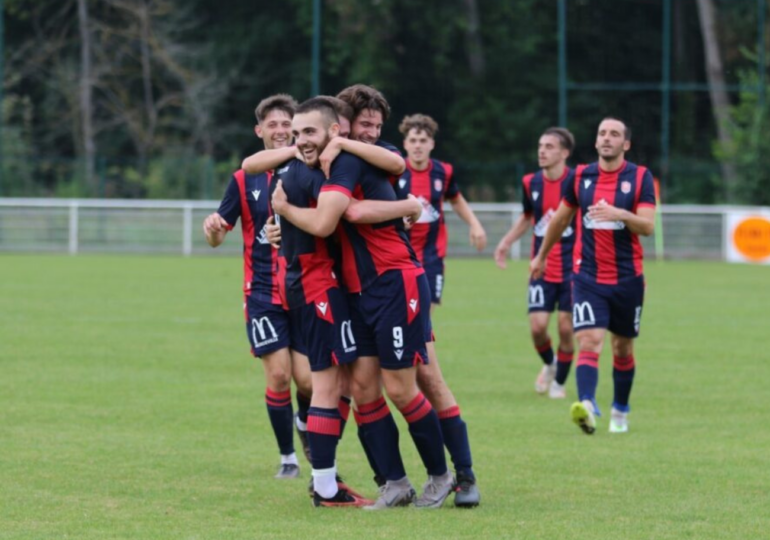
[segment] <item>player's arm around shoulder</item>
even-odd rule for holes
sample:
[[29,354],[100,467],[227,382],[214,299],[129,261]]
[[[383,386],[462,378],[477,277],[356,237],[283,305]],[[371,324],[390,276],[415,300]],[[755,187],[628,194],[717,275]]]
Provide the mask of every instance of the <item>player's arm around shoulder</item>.
[[369,144],[340,137],[332,139],[320,157],[321,167],[324,171],[328,179],[330,175],[331,163],[342,150],[358,157],[371,165],[384,171],[392,175],[399,175],[406,169],[405,160],[397,153],[374,144]]
[[245,158],[242,163],[242,169],[249,174],[259,174],[278,167],[288,161],[298,157],[301,158],[298,154],[296,147],[291,146],[289,147],[263,150]]
[[273,193],[272,200],[273,209],[275,213],[288,220],[303,231],[318,237],[327,237],[333,233],[350,200],[350,194],[344,190],[331,189],[327,190],[322,189],[318,196],[316,208],[302,208],[295,206],[289,202],[281,180],[279,180]]
[[351,199],[348,207],[343,216],[346,221],[358,224],[375,224],[402,218],[406,218],[411,223],[416,222],[422,213],[423,209],[422,203],[413,195],[409,194],[407,199],[395,201],[365,200],[359,200]]
[[[304,231],[315,236],[323,238],[330,236],[335,230],[350,201],[350,197],[337,191],[326,191],[319,194],[316,208],[301,208],[288,204],[280,206],[280,212],[277,208],[275,212]],[[281,196],[277,186],[273,201],[274,209],[276,202],[275,195]]]

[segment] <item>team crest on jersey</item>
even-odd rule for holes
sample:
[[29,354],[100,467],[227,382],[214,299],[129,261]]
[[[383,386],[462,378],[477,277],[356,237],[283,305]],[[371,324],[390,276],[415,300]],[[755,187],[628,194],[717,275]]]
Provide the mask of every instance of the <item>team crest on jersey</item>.
[[400,178],[398,181],[399,188],[403,189],[405,186],[407,182],[408,181],[404,178]]
[[434,189],[437,191],[441,191],[443,186],[442,181],[438,179],[434,180]]
[[538,191],[534,191],[532,194],[532,197],[534,201],[537,201],[539,197],[539,193]]
[[621,184],[621,192],[625,194],[626,194],[630,193],[631,189],[631,183],[627,181],[623,181]]

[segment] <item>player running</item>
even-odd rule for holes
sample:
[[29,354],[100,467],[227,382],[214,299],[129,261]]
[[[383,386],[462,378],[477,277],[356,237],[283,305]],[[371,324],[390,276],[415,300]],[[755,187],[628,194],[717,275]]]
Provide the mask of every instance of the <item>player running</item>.
[[628,432],[629,399],[635,374],[634,340],[639,334],[645,286],[643,271],[643,251],[638,235],[650,236],[654,230],[655,199],[652,175],[647,168],[625,161],[625,153],[631,148],[631,130],[625,122],[608,116],[599,125],[595,146],[599,155],[598,162],[576,167],[573,185],[565,193],[562,201],[550,224],[539,252],[530,265],[533,278],[540,278],[544,272],[547,256],[576,215],[579,231],[575,251],[575,262],[573,282],[573,323],[579,348],[576,376],[579,400],[571,408],[572,420],[587,434],[594,434],[599,413],[595,398],[598,376],[598,362],[607,329],[611,334],[614,392],[609,427],[611,434]]
[[[572,320],[572,259],[576,225],[574,219],[549,254],[545,274],[541,279],[529,279],[528,307],[531,335],[536,350],[543,364],[535,382],[535,391],[540,394],[548,393],[550,399],[566,398],[565,383],[569,373],[574,354]],[[522,180],[522,198],[523,212],[497,246],[494,255],[497,265],[502,269],[507,268],[506,260],[512,244],[521,238],[531,225],[533,229],[531,258],[538,253],[549,224],[561,201],[563,189],[571,187],[574,180],[573,171],[565,164],[574,147],[574,137],[566,128],[552,127],[544,131],[538,142],[538,162],[541,169],[535,173],[525,175]],[[558,306],[558,353],[555,357],[548,329],[551,314]]]

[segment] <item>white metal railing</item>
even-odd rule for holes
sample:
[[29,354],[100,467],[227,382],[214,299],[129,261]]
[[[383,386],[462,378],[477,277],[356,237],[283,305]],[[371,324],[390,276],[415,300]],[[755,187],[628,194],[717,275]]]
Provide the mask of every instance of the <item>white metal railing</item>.
[[[240,233],[234,234],[218,250],[212,250],[205,242],[201,229],[202,220],[219,206],[217,201],[119,200],[0,198],[0,251],[26,252],[111,253],[178,253],[186,256],[210,254],[234,255],[242,252]],[[665,205],[661,208],[666,258],[725,259],[724,237],[725,217],[731,211],[755,211],[759,214],[770,215],[770,208],[690,205]],[[519,203],[472,203],[472,207],[487,231],[489,242],[483,256],[491,255],[496,244],[522,211]],[[469,245],[467,228],[447,204],[446,217],[449,233],[449,254],[459,256],[477,255]],[[531,238],[529,234],[511,248],[513,259],[529,255]],[[646,256],[656,255],[654,238],[643,238]]]

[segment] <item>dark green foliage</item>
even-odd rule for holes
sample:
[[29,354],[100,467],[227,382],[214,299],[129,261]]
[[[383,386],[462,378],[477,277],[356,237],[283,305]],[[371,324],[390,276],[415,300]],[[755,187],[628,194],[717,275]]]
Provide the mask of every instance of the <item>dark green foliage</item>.
[[[113,3],[86,0],[94,26],[96,86],[94,92],[97,158],[95,181],[86,189],[78,90],[80,47],[76,0],[5,1],[4,90],[0,196],[73,194],[120,197],[219,197],[218,189],[244,157],[262,147],[253,133],[255,105],[272,93],[288,92],[301,101],[309,97],[311,86],[312,0],[229,2],[209,0],[132,0],[126,5],[148,5],[151,14],[152,90],[157,107],[157,125],[152,129],[145,102],[136,19]],[[433,116],[440,124],[435,157],[456,164],[462,186],[477,200],[511,200],[521,173],[536,168],[536,142],[542,130],[558,122],[557,0],[365,0],[322,0],[321,93],[333,94],[352,83],[372,84],[385,93],[394,113],[383,129],[383,138],[400,146],[399,122],[405,115],[420,112]],[[676,92],[671,95],[670,170],[661,170],[661,93],[657,87],[662,73],[661,3],[644,0],[568,0],[567,62],[569,84],[642,83],[649,89],[600,91],[571,88],[568,95],[568,125],[578,140],[571,164],[595,160],[594,129],[604,115],[622,116],[635,128],[630,159],[643,163],[664,179],[665,202],[721,202],[725,196],[713,147],[716,131],[707,92]],[[755,0],[718,0],[719,34],[728,85],[745,82],[753,64],[741,48],[756,49],[758,8]],[[672,0],[672,82],[706,82],[697,6],[690,0]],[[755,202],[762,175],[763,166],[760,140],[756,152],[742,154],[741,175],[747,179],[735,195],[739,202]],[[750,93],[740,96],[737,125],[747,127],[754,107]],[[473,26],[469,6],[475,4],[479,24]]]

